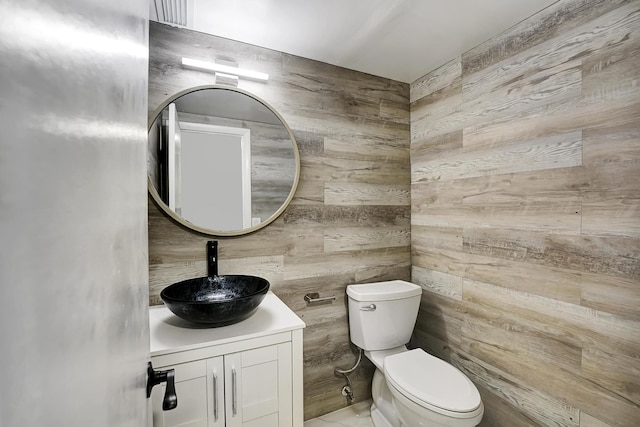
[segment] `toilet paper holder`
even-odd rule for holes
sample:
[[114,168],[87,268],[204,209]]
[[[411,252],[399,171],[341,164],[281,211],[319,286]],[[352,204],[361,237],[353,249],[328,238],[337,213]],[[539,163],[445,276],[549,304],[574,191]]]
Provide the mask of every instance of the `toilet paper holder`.
[[330,301],[334,301],[336,298],[334,294],[333,296],[321,297],[320,298],[319,293],[315,292],[311,293],[307,293],[304,297],[304,300],[308,303],[310,304],[324,302]]

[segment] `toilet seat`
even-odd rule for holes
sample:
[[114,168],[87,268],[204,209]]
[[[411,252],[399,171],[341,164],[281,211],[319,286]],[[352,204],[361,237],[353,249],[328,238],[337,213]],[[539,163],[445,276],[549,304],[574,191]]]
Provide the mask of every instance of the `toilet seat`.
[[463,373],[453,366],[419,349],[415,349],[387,357],[384,361],[384,374],[389,386],[394,388],[405,397],[418,405],[450,417],[465,418],[480,407],[481,399],[477,388]]

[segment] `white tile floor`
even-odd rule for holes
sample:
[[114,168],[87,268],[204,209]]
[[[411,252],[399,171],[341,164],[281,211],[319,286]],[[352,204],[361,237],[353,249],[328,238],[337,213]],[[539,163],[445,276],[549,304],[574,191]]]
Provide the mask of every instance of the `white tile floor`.
[[373,426],[370,416],[370,411],[371,401],[364,401],[331,413],[309,420],[304,423],[304,427],[334,427],[338,426],[357,427],[373,427]]

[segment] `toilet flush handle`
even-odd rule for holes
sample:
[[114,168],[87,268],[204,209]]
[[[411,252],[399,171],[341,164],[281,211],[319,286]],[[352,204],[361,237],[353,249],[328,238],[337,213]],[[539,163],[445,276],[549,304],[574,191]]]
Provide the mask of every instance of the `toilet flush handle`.
[[367,306],[360,307],[360,311],[374,311],[376,310],[376,306],[375,304],[371,304]]

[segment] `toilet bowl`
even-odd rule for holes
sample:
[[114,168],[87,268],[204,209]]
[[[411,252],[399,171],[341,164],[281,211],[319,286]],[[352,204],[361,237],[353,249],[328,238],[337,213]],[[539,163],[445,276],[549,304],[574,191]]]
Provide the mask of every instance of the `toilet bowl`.
[[483,413],[483,406],[477,388],[460,370],[418,348],[385,358],[384,375],[392,397],[393,407],[404,425],[409,426],[445,426],[472,427],[477,425],[481,421]]
[[371,409],[372,421],[376,427],[473,427],[480,423],[484,409],[480,396],[476,387],[463,373],[453,366],[419,349],[408,350],[405,345],[409,340],[416,321],[422,289],[417,284],[396,280],[360,285],[351,285],[347,287],[351,341],[364,350],[365,355],[376,366],[372,386],[373,403]]

